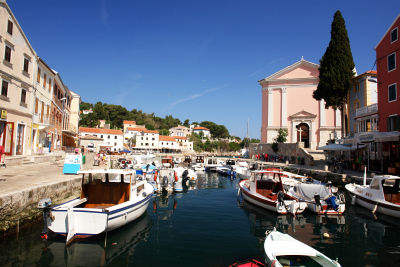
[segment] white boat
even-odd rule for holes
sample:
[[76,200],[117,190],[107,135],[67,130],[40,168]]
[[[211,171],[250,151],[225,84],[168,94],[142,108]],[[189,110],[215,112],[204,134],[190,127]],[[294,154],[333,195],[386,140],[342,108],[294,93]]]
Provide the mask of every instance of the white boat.
[[307,206],[311,211],[320,215],[341,215],[345,210],[345,200],[343,195],[338,195],[334,194],[334,190],[332,190],[332,186],[323,184],[302,183],[295,180],[292,184],[287,180],[283,181],[284,185],[290,187],[287,191],[289,195],[299,200],[307,203]]
[[286,266],[309,266],[334,267],[341,266],[338,262],[329,258],[317,250],[299,241],[287,234],[284,234],[278,231],[274,230],[267,234],[264,244],[264,248],[266,255],[266,260],[267,266],[281,267]]
[[364,185],[360,185],[352,183],[345,186],[346,190],[349,192],[352,199],[352,204],[357,204],[366,208],[370,210],[375,214],[376,212],[390,216],[400,218],[400,190],[399,186],[400,182],[400,177],[396,176],[386,175],[381,176],[375,176],[368,186],[364,181]]
[[300,214],[307,208],[307,204],[305,202],[299,201],[286,193],[281,180],[281,173],[277,171],[252,171],[249,180],[242,180],[239,184],[239,190],[238,195],[241,191],[244,199],[244,200],[271,211],[277,212],[281,214]]
[[238,164],[236,166],[236,170],[237,176],[241,179],[248,179],[250,176],[251,172],[250,172],[248,163],[245,161],[238,161]]
[[145,213],[153,194],[153,187],[145,181],[136,182],[134,170],[111,169],[96,169],[94,170],[80,171],[77,173],[82,174],[82,185],[80,197],[56,206],[50,208],[50,214],[45,216],[48,229],[57,234],[68,236],[65,242],[69,243],[75,238],[82,238],[96,235],[113,230],[126,224],[138,218]]

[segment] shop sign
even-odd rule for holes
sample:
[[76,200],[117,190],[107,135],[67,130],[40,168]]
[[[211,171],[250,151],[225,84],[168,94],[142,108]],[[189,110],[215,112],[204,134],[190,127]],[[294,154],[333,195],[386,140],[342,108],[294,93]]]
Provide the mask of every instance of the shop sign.
[[7,119],[7,110],[3,109],[1,109],[1,113],[0,118],[3,119]]

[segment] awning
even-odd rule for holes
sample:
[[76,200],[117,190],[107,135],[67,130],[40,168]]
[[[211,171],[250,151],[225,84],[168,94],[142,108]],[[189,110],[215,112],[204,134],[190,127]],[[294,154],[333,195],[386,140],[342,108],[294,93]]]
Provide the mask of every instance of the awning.
[[351,146],[347,146],[339,144],[333,143],[335,144],[329,144],[325,146],[319,147],[318,146],[317,150],[332,151],[347,151],[354,150]]
[[399,141],[400,139],[400,132],[398,131],[394,131],[392,132],[380,132],[375,135],[375,142],[392,142]]

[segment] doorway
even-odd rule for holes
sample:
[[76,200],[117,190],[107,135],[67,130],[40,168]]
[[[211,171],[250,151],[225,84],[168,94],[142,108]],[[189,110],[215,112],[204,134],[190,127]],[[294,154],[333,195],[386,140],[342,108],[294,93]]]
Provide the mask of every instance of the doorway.
[[24,132],[25,126],[26,125],[18,124],[17,133],[17,137],[16,154],[18,155],[22,155],[23,153],[24,136]]
[[309,128],[308,124],[304,123],[301,123],[296,126],[297,138],[297,142],[303,142],[305,148],[309,148],[310,147],[309,136]]

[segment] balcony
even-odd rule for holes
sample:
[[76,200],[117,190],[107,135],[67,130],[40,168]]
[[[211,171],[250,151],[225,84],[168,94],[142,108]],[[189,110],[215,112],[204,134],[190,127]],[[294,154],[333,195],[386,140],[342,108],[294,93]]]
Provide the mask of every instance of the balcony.
[[78,130],[76,126],[70,123],[69,124],[63,125],[63,132],[65,132],[71,135],[76,135],[78,134]]
[[364,116],[376,113],[378,112],[378,104],[376,103],[368,106],[366,106],[356,109],[356,117]]
[[38,114],[34,114],[32,119],[34,124],[38,124],[40,130],[47,128],[53,125],[53,123],[51,123],[50,119],[44,115],[42,117],[40,113],[36,113]]

